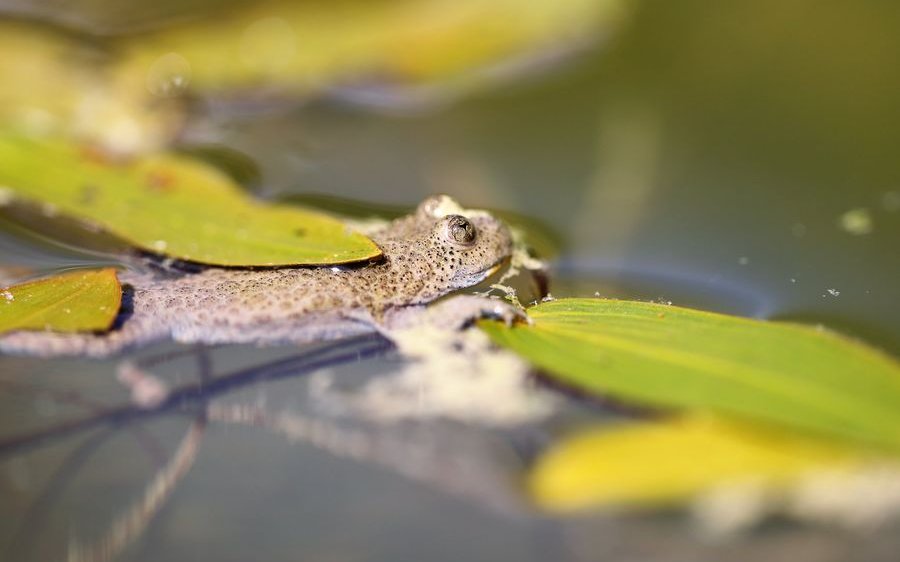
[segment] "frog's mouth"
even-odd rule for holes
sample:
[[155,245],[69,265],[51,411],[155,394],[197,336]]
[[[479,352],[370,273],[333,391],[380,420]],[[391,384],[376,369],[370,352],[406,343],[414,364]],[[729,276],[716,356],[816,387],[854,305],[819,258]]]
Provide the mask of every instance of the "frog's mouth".
[[495,274],[499,271],[505,266],[508,261],[508,258],[502,258],[495,263],[484,270],[483,270],[481,279],[484,280],[489,278]]

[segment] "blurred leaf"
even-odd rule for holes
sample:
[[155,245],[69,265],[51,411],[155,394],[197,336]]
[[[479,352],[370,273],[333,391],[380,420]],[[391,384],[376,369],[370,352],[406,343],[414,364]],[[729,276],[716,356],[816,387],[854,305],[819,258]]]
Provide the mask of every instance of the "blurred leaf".
[[[164,96],[185,88],[202,95],[272,85],[297,93],[318,92],[355,82],[376,80],[389,85],[419,85],[437,79],[446,81],[525,53],[539,53],[594,41],[621,20],[625,9],[623,0],[520,1],[512,0],[345,0],[336,2],[268,2],[251,4],[167,29],[140,35],[123,41],[119,77],[131,77]],[[172,81],[175,76],[183,77],[178,85]]]
[[169,145],[187,119],[189,96],[239,97],[248,94],[270,100],[300,98],[328,94],[372,106],[417,107],[451,99],[471,90],[556,61],[561,52],[577,50],[607,36],[624,18],[626,0],[587,0],[518,2],[514,0],[340,0],[336,2],[291,2],[233,3],[203,17],[189,18],[157,29],[101,39],[64,32],[27,22],[0,22],[0,127],[29,133],[59,135],[102,144],[108,150],[126,154],[141,153]]
[[15,330],[49,330],[61,332],[100,331],[109,329],[118,314],[122,293],[115,269],[107,268],[100,270],[81,270],[17,285],[0,290],[0,333]]
[[166,144],[181,126],[184,115],[179,99],[148,99],[146,88],[111,80],[106,66],[111,56],[102,45],[90,42],[83,38],[31,23],[0,20],[0,128],[35,135],[54,135],[89,139],[101,142],[110,150],[126,153]]
[[900,450],[900,364],[874,349],[821,329],[783,323],[754,320],[650,303],[596,299],[561,299],[537,305],[527,311],[535,324],[510,327],[494,322],[480,323],[496,343],[513,349],[559,381],[591,393],[657,406],[727,413],[808,430],[844,439]]
[[865,459],[860,453],[832,442],[811,439],[788,433],[779,433],[745,424],[733,423],[710,416],[691,416],[681,419],[588,429],[562,440],[540,457],[528,476],[529,494],[539,506],[550,511],[563,512],[608,505],[659,505],[681,501],[707,489],[748,482],[769,487],[786,486],[815,471],[853,468]]
[[6,135],[0,137],[0,185],[5,185],[13,197],[43,204],[49,214],[58,211],[100,226],[134,245],[147,251],[189,261],[222,266],[272,266],[337,264],[366,260],[380,255],[380,250],[364,236],[350,232],[341,222],[322,214],[300,208],[265,204],[250,199],[224,174],[211,167],[177,155],[159,154],[122,162],[114,162],[64,143],[34,140]]

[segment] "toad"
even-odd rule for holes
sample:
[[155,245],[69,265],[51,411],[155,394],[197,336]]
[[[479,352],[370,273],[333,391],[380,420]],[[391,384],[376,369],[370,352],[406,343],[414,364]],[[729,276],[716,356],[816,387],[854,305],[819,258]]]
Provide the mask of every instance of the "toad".
[[487,212],[464,210],[448,196],[433,196],[422,202],[413,214],[399,218],[369,234],[383,252],[378,261],[348,266],[253,269],[198,267],[191,271],[157,267],[119,273],[127,298],[113,330],[92,334],[70,334],[20,331],[0,336],[0,352],[45,356],[68,355],[103,357],[168,338],[184,343],[254,343],[259,344],[306,343],[378,332],[390,337],[391,330],[413,326],[424,321],[448,328],[459,328],[482,316],[497,317],[509,322],[523,313],[506,301],[473,295],[454,295],[426,309],[427,305],[454,291],[476,285],[497,271],[511,254],[513,245],[508,227]]

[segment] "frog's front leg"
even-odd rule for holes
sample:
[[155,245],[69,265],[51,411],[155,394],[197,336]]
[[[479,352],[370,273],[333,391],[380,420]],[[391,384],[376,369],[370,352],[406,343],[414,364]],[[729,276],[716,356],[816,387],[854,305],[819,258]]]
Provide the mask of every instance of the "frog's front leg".
[[491,318],[501,320],[510,325],[517,320],[530,321],[522,309],[506,301],[496,298],[473,295],[455,295],[437,302],[429,306],[404,306],[385,312],[382,322],[383,327],[387,330],[405,329],[426,326],[449,330],[459,330],[465,328],[477,320],[483,318]]

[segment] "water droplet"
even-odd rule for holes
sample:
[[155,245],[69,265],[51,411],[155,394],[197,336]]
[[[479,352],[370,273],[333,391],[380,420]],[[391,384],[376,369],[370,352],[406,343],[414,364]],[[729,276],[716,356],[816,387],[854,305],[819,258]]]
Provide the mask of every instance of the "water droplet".
[[873,222],[870,212],[864,208],[857,208],[846,211],[839,219],[839,226],[845,231],[854,235],[865,235],[871,233],[873,229]]
[[799,238],[804,237],[807,232],[807,228],[805,224],[801,223],[795,223],[791,228],[791,233],[794,237]]
[[187,59],[177,53],[171,52],[160,57],[151,64],[147,71],[146,84],[149,91],[153,94],[160,97],[175,97],[187,90],[191,79],[191,66]]

